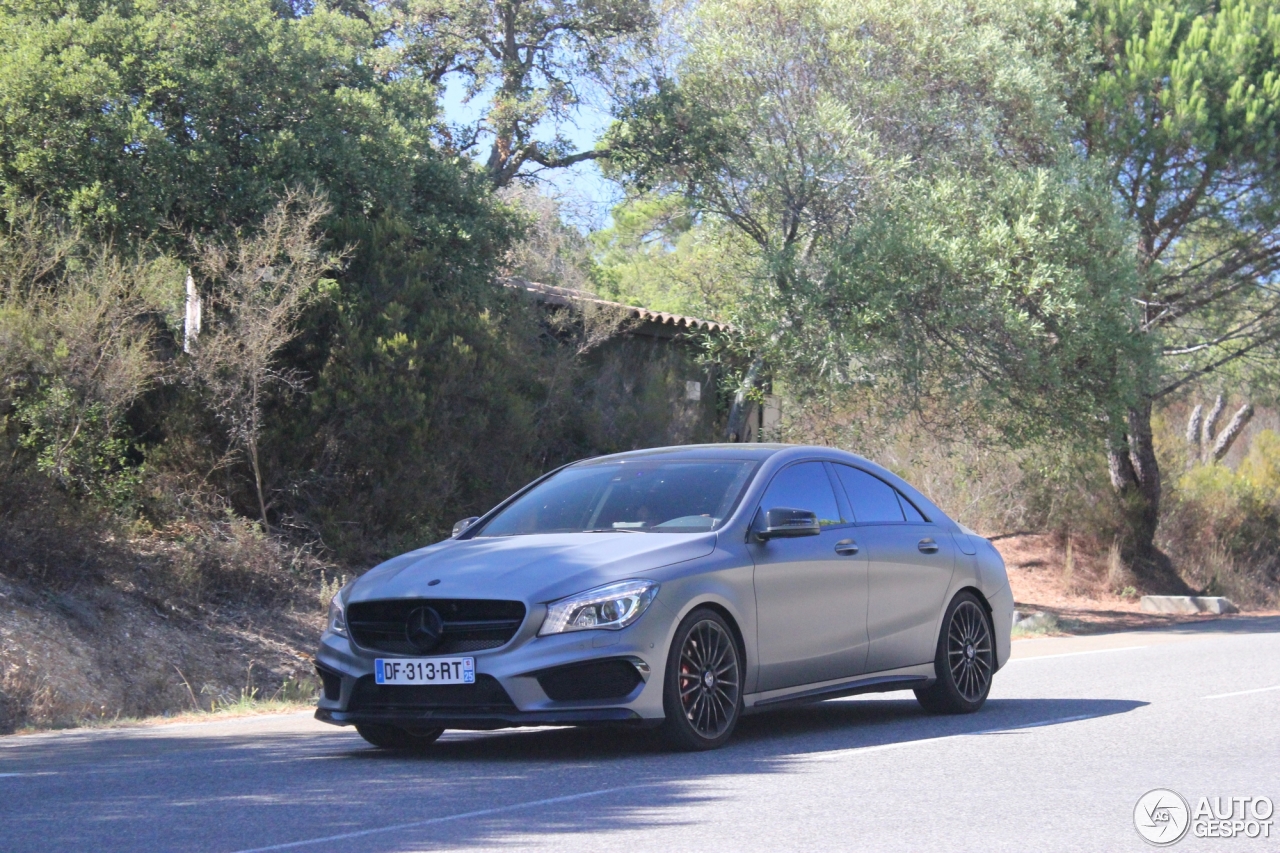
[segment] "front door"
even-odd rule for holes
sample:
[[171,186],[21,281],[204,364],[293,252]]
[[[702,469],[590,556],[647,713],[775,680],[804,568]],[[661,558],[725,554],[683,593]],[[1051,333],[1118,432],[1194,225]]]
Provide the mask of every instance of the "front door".
[[815,512],[822,526],[821,535],[756,541],[749,545],[755,564],[759,673],[758,692],[854,676],[863,671],[867,648],[867,559],[851,528],[843,524],[831,481],[822,462],[794,463],[776,474],[759,506],[759,513],[779,507]]

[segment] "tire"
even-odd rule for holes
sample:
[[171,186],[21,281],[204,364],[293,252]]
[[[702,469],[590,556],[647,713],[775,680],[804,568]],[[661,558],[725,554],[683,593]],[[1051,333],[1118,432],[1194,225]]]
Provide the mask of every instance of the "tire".
[[425,749],[437,740],[444,730],[439,728],[413,731],[385,724],[362,723],[356,724],[355,728],[362,738],[372,745],[381,749],[401,751],[420,751]]
[[659,730],[666,743],[673,748],[686,751],[707,750],[720,747],[730,738],[741,716],[743,671],[742,659],[734,633],[724,618],[712,610],[700,607],[682,619],[674,635],[664,676],[663,698],[665,719]]
[[951,602],[944,617],[935,656],[936,681],[928,687],[915,690],[916,699],[927,712],[938,714],[963,714],[976,712],[983,706],[989,693],[995,668],[994,632],[990,616],[977,595],[963,590]]

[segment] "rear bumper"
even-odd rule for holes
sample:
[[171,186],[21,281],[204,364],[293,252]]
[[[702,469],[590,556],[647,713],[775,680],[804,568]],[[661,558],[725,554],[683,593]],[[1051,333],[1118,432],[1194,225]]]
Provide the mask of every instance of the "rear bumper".
[[1014,598],[1010,586],[1006,583],[1000,591],[989,598],[994,626],[996,646],[996,668],[1000,669],[1008,662],[1011,652],[1011,639],[1012,617],[1014,606]]

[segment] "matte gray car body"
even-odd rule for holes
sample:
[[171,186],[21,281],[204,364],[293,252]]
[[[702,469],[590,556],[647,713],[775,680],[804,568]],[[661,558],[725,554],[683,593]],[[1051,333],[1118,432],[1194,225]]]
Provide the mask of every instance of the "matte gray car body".
[[[946,607],[963,589],[975,593],[988,611],[994,631],[996,669],[1008,661],[1013,600],[1002,559],[988,541],[957,524],[910,484],[869,460],[830,448],[738,444],[690,446],[630,452],[603,459],[753,460],[759,465],[729,518],[714,532],[623,534],[575,533],[468,538],[468,532],[392,559],[367,572],[340,592],[344,606],[375,600],[428,598],[519,600],[527,612],[514,636],[499,648],[473,652],[476,672],[494,678],[510,699],[510,707],[383,708],[363,711],[350,705],[357,682],[372,679],[375,658],[393,656],[360,648],[348,637],[325,631],[316,660],[326,685],[316,717],[335,724],[380,723],[404,726],[484,729],[508,726],[610,722],[659,723],[664,718],[663,677],[676,626],[695,608],[713,607],[732,625],[743,656],[743,712],[845,695],[926,686],[935,681],[935,653]],[[768,484],[784,468],[808,460],[859,467],[899,490],[929,520],[891,524],[840,523],[807,538],[758,541],[751,530]],[[661,588],[647,612],[627,628],[537,636],[550,602],[606,583],[636,578],[657,581]],[[537,677],[550,669],[597,660],[624,660],[644,677],[628,695],[606,701],[550,699]],[[836,554],[833,547],[852,538],[859,547],[855,554]],[[916,549],[915,542],[933,538],[939,547],[931,554]],[[530,486],[480,519],[482,524]]]

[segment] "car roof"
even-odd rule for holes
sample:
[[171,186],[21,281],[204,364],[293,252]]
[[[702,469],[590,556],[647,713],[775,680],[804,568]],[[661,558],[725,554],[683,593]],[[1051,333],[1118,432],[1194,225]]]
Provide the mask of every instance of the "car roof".
[[585,459],[574,463],[570,467],[586,466],[600,463],[647,459],[682,460],[744,460],[761,461],[783,450],[792,449],[794,445],[753,443],[723,443],[717,444],[684,445],[636,450]]
[[869,471],[905,493],[912,501],[928,510],[930,514],[951,524],[955,524],[944,511],[911,484],[882,466],[866,458],[837,448],[775,443],[721,443],[664,447],[630,451],[587,459],[572,463],[568,468],[634,460],[736,460],[761,462],[781,454],[778,465],[786,465],[791,459],[816,458],[834,462],[852,463]]

